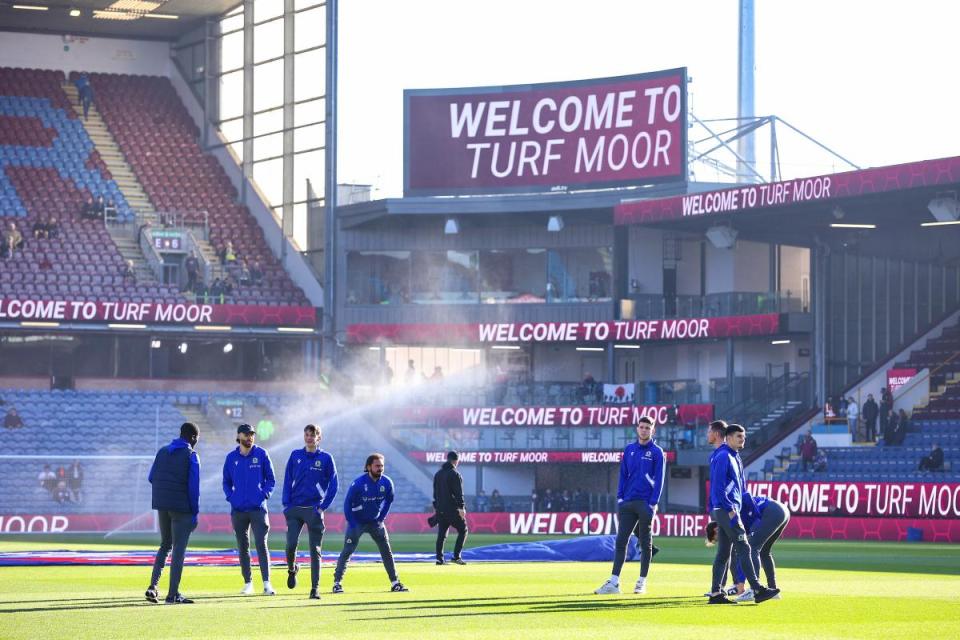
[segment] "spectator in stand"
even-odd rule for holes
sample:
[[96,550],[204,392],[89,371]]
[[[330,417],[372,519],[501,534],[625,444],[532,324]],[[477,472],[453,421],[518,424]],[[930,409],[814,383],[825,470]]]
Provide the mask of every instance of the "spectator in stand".
[[105,215],[106,207],[106,203],[103,195],[99,195],[96,200],[94,205],[96,217],[99,219],[104,219]]
[[910,429],[910,417],[902,407],[899,411],[899,420],[902,430],[905,439],[906,434]]
[[200,266],[200,264],[195,252],[191,251],[190,255],[186,259],[184,264],[187,276],[186,291],[194,292],[197,283]]
[[136,284],[136,274],[133,261],[132,259],[128,259],[121,270],[121,274],[125,282],[129,280],[131,284]]
[[588,494],[576,488],[571,496],[572,508],[574,511],[583,513],[589,511],[589,498]]
[[936,471],[943,470],[944,458],[944,454],[938,443],[934,443],[932,451],[929,455],[922,458],[919,464],[919,470]]
[[103,212],[104,218],[106,220],[116,220],[118,211],[116,206],[112,198],[105,201]]
[[893,397],[888,387],[883,387],[881,391],[881,400],[879,408],[880,432],[885,438],[889,429],[889,418],[893,408]]
[[408,360],[408,368],[405,373],[405,384],[414,384],[417,380],[417,374],[413,359],[410,360]]
[[826,423],[831,423],[836,417],[836,413],[834,409],[832,401],[827,401],[824,406],[824,418]]
[[212,304],[223,304],[223,285],[220,278],[215,278],[208,292],[208,296]]
[[235,289],[234,285],[234,281],[232,276],[228,274],[224,279],[222,283],[222,297],[225,303],[227,298],[232,297]]
[[86,121],[88,118],[89,109],[94,99],[94,91],[85,73],[81,75],[75,82],[78,93],[78,101],[83,110],[84,120]]
[[391,386],[394,375],[392,368],[388,362],[384,362],[381,372],[382,382],[384,386]]
[[258,285],[262,282],[264,275],[263,269],[258,261],[254,261],[249,270],[249,277],[250,283],[254,285]]
[[44,465],[41,472],[38,476],[38,480],[41,488],[52,494],[57,485],[56,476],[49,465]]
[[38,218],[34,223],[31,228],[32,235],[36,239],[46,239],[48,236],[48,232],[47,225],[42,219]]
[[270,439],[275,431],[275,425],[269,418],[264,417],[257,423],[256,428],[257,435],[262,443]]
[[71,493],[67,485],[66,480],[59,480],[57,483],[55,488],[52,493],[52,497],[55,502],[62,505],[71,502]]
[[444,375],[442,371],[442,366],[435,366],[434,371],[429,380],[436,381],[441,381],[444,379]]
[[4,427],[8,429],[18,429],[24,427],[22,420],[17,411],[16,408],[11,407],[7,412],[4,421]]
[[551,489],[547,487],[544,491],[540,501],[540,506],[539,510],[545,512],[551,512],[555,510],[556,502]]
[[51,217],[48,222],[46,226],[46,239],[54,239],[58,237],[60,229],[59,223],[56,217]]
[[14,222],[9,222],[7,230],[3,240],[5,248],[6,257],[11,258],[15,257],[15,252],[23,248],[24,244],[23,236],[17,228]]
[[79,503],[81,499],[81,493],[84,471],[83,473],[83,468],[78,460],[75,460],[68,470],[67,473],[67,484],[73,495],[73,502]]
[[489,499],[484,490],[480,489],[477,494],[475,498],[475,511],[479,513],[484,513],[489,511]]
[[814,472],[827,472],[828,462],[827,457],[825,451],[822,449],[818,449],[814,463]]
[[667,407],[666,426],[678,426],[679,405],[672,404]]
[[595,380],[591,372],[586,372],[581,385],[580,392],[581,402],[585,404],[588,397],[592,397],[596,395],[597,382]]
[[532,489],[530,497],[530,512],[535,512],[539,510],[540,504],[539,497],[535,489]]
[[572,504],[571,503],[571,496],[569,490],[564,490],[560,495],[558,499],[557,511],[562,512],[567,512],[571,511]]
[[219,256],[222,264],[227,265],[235,264],[237,260],[237,254],[233,246],[232,241],[228,240],[225,245],[221,250]]
[[866,440],[869,442],[876,442],[876,433],[877,419],[879,415],[879,408],[872,394],[868,394],[867,399],[862,408],[862,414],[866,429]]
[[97,219],[97,211],[96,204],[93,199],[89,194],[81,208],[80,214],[83,219]]
[[498,489],[494,489],[491,494],[490,498],[489,507],[489,512],[503,512],[505,507],[503,499]]
[[[898,418],[896,412],[891,409],[886,412],[887,416],[881,416],[881,422],[884,426],[882,433],[883,440],[885,445],[891,445],[895,444],[895,432],[897,428]],[[883,406],[881,405],[881,411]]]
[[241,260],[239,266],[237,273],[238,282],[242,285],[250,285],[250,271],[247,264],[246,260]]
[[207,303],[209,293],[205,283],[201,279],[195,286],[194,295],[195,293],[195,301],[201,303]]
[[846,402],[846,415],[849,431],[855,438],[858,431],[859,409],[852,395]]
[[804,472],[808,470],[808,466],[814,463],[818,449],[816,441],[812,435],[812,431],[808,431],[801,449],[802,469]]

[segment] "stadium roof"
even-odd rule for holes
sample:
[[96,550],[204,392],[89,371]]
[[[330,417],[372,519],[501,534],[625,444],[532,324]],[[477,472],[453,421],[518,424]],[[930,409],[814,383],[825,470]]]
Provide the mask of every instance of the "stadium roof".
[[222,15],[240,4],[238,0],[8,0],[0,0],[0,30],[74,35],[79,36],[124,37],[136,39],[151,39],[174,40],[197,26],[204,19]]

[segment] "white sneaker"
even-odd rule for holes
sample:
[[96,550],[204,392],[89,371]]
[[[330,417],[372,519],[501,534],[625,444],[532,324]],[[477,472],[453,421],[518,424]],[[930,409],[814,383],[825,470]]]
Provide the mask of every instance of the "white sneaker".
[[634,594],[646,594],[646,579],[641,577],[637,581],[634,590]]
[[746,589],[744,592],[736,596],[734,599],[735,602],[745,602],[754,600],[754,593],[752,589]]
[[611,580],[608,580],[599,588],[594,591],[595,594],[600,595],[620,594],[621,592],[618,584],[613,583]]
[[247,582],[249,583],[246,583],[241,591],[241,595],[252,595],[254,591],[253,590],[253,586],[251,582]]
[[781,600],[781,594],[779,593],[772,597],[771,599],[776,600]]
[[264,585],[263,594],[271,596],[276,595],[276,593],[272,586],[270,582],[265,582]]

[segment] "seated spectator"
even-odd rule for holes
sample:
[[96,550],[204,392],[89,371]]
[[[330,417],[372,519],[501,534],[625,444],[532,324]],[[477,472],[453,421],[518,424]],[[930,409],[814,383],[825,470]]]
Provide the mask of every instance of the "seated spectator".
[[98,218],[97,206],[92,197],[88,195],[83,205],[82,205],[80,213],[82,218],[90,220]]
[[480,489],[477,494],[475,500],[475,511],[481,513],[487,512],[489,508],[489,499],[483,489]]
[[262,267],[258,261],[254,261],[249,270],[249,275],[250,283],[256,285],[260,284],[263,279],[264,275]]
[[125,281],[127,280],[131,281],[132,284],[136,284],[136,274],[134,264],[132,259],[128,259],[125,264],[121,269],[121,274]]
[[828,462],[827,457],[825,451],[822,449],[818,449],[814,463],[814,472],[827,472]]
[[38,480],[41,485],[39,486],[51,494],[57,486],[56,476],[49,465],[44,465],[42,470],[38,476]]
[[7,412],[4,421],[5,428],[10,429],[18,429],[24,426],[21,418],[18,414],[16,408],[10,408]]
[[247,264],[246,260],[242,260],[237,271],[237,276],[238,280],[241,285],[250,285],[250,271]]
[[491,494],[490,498],[489,507],[490,512],[504,512],[504,502],[502,497],[500,493],[497,489],[494,489]]
[[818,449],[816,441],[812,435],[812,431],[808,431],[800,451],[802,463],[802,471],[808,471],[808,466],[814,463]]
[[58,237],[60,229],[59,223],[56,217],[51,217],[46,225],[47,235],[46,234],[47,239],[54,239]]
[[46,223],[42,220],[38,218],[34,223],[31,228],[32,235],[36,239],[44,239],[48,238],[48,228]]
[[52,493],[52,499],[59,504],[65,504],[71,502],[71,493],[67,486],[66,480],[59,480],[57,483],[55,488]]
[[223,285],[220,278],[216,278],[211,285],[208,292],[208,296],[212,304],[223,304]]
[[935,443],[931,452],[931,454],[922,458],[919,464],[919,470],[924,471],[936,471],[943,470],[944,460],[944,455],[943,451],[940,447],[939,443]]

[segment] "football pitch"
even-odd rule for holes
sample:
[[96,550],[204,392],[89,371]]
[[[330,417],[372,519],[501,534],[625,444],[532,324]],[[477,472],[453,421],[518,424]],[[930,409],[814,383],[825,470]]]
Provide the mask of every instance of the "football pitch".
[[[466,566],[399,563],[400,578],[410,589],[410,593],[390,593],[388,581],[380,563],[352,563],[344,579],[345,594],[331,595],[332,565],[323,564],[320,602],[307,600],[309,567],[302,567],[298,588],[287,590],[283,567],[274,568],[275,597],[238,595],[242,580],[236,567],[185,567],[181,590],[197,602],[188,606],[152,605],[143,599],[150,567],[5,567],[0,570],[0,638],[134,638],[145,640],[168,638],[263,638],[296,637],[351,638],[468,638],[481,640],[515,638],[805,638],[960,638],[960,545],[816,541],[782,541],[774,548],[783,599],[758,605],[708,606],[702,594],[709,588],[709,565],[713,552],[694,539],[657,538],[661,550],[650,570],[647,595],[631,594],[640,563],[628,561],[622,574],[622,596],[596,596],[591,592],[609,576],[609,563],[473,563]],[[156,544],[153,536],[105,540],[95,537],[2,537],[0,551],[71,549],[149,549]],[[393,535],[395,551],[430,551],[433,537],[425,535]],[[234,546],[230,536],[195,536],[191,548],[223,549]],[[518,536],[474,535],[469,547],[524,539]],[[324,550],[338,550],[342,538],[333,533]],[[374,551],[373,545],[365,539],[359,551]],[[254,567],[254,586],[260,590],[259,572]],[[282,537],[272,537],[271,546],[278,550]],[[167,573],[160,585],[164,594]]]

